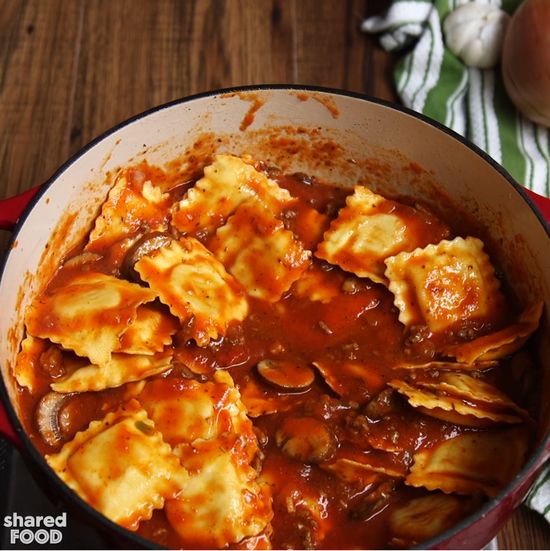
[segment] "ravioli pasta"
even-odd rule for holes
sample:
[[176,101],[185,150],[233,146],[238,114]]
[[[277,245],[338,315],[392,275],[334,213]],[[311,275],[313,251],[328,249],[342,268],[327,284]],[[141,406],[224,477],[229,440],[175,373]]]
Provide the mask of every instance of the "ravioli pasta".
[[430,227],[430,239],[441,239],[447,235],[448,229],[441,224],[434,224],[427,213],[401,204],[374,193],[364,186],[356,186],[353,194],[347,198],[345,207],[340,211],[316,252],[316,256],[338,265],[345,270],[362,277],[367,277],[378,283],[387,283],[384,274],[385,269],[384,260],[400,252],[412,250],[427,244],[423,233],[418,231],[418,226]]
[[46,456],[48,463],[71,488],[109,518],[127,528],[135,530],[141,520],[150,518],[154,509],[162,508],[165,500],[177,496],[186,482],[187,474],[162,438],[145,412],[135,400],[123,405],[118,411],[107,414],[103,420],[92,422],[86,430],[77,434],[74,439],[67,443],[58,454]]
[[[185,544],[191,547],[222,547],[228,543],[236,543],[248,536],[256,535],[266,528],[272,516],[270,492],[268,487],[257,483],[257,472],[248,464],[258,453],[257,441],[238,392],[229,374],[225,372],[217,372],[212,382],[180,381],[176,386],[167,381],[155,381],[145,389],[139,398],[159,428],[174,447],[174,451],[189,474],[189,479],[176,499],[167,502],[166,509],[168,521],[178,533]],[[212,496],[206,501],[205,496]]]
[[41,356],[46,350],[48,346],[47,341],[27,335],[23,340],[21,344],[21,348],[17,356],[13,372],[14,377],[20,387],[27,388],[32,392],[37,385],[37,373],[39,369],[39,360]]
[[414,455],[410,473],[405,480],[406,484],[413,486],[422,486],[430,490],[440,490],[446,493],[453,493],[468,495],[484,494],[488,496],[496,496],[507,483],[511,481],[524,462],[527,449],[527,436],[524,429],[508,429],[494,432],[466,433],[439,444],[433,450],[423,450]]
[[244,203],[229,219],[226,224],[217,230],[216,235],[209,244],[214,254],[247,291],[250,295],[272,302],[277,301],[291,286],[309,266],[310,252],[304,249],[293,233],[285,229],[283,223],[262,207],[252,203]]
[[537,397],[532,375],[536,370],[535,340],[544,308],[542,302],[518,304],[487,246],[475,235],[459,234],[425,205],[374,192],[361,182],[349,189],[326,183],[311,175],[287,174],[265,161],[223,153],[203,164],[185,168],[179,160],[165,169],[145,163],[119,170],[89,234],[65,260],[26,310],[24,339],[12,369],[25,426],[53,471],[81,498],[111,520],[163,547],[202,549],[392,548],[419,545],[449,528],[502,491],[522,467],[535,440]]
[[254,202],[264,206],[275,212],[279,212],[284,204],[292,199],[286,190],[281,188],[263,173],[256,170],[252,164],[251,159],[243,159],[229,155],[217,155],[213,163],[204,168],[204,175],[188,192],[185,198],[172,207],[172,223],[180,232],[192,234],[198,231],[212,231],[223,224],[228,217],[244,202]]
[[161,301],[169,307],[171,312],[184,323],[191,321],[191,334],[199,345],[204,345],[222,335],[231,321],[244,319],[248,311],[247,301],[240,288],[207,248],[195,239],[190,237],[175,241],[168,246],[163,247],[150,256],[146,256],[137,262],[135,267],[142,279],[150,284],[152,289],[156,290]]
[[100,365],[90,365],[79,367],[67,376],[59,379],[50,385],[53,391],[64,393],[97,391],[121,386],[126,383],[142,380],[149,376],[162,373],[171,368],[172,349],[168,349],[153,355],[131,354],[113,354],[110,361]]
[[119,338],[129,327],[137,317],[137,310],[140,305],[154,300],[157,296],[153,291],[106,274],[94,272],[84,272],[71,278],[61,287],[48,294],[43,295],[29,306],[25,319],[27,329],[30,335],[50,340],[74,351],[77,355],[88,357],[93,364],[101,364],[109,361],[112,353],[119,347]]
[[164,347],[171,344],[173,334],[177,332],[179,325],[174,317],[166,314],[157,309],[143,305],[138,308],[136,318],[121,336],[119,340],[120,344],[116,351],[128,354],[140,354],[151,355],[164,350]]
[[498,320],[503,308],[503,297],[499,289],[500,285],[494,274],[494,270],[480,240],[472,237],[456,237],[453,241],[444,240],[436,245],[429,245],[423,249],[417,249],[410,253],[401,253],[386,259],[386,276],[389,280],[389,288],[394,293],[396,306],[400,309],[399,319],[404,325],[426,324],[431,331],[443,330],[460,321],[480,319],[490,322]]
[[136,226],[146,226],[153,231],[159,231],[167,229],[167,217],[166,210],[169,198],[168,194],[163,193],[160,187],[153,185],[150,180],[145,180],[141,171],[129,170],[118,175],[97,219],[86,246],[86,250],[93,251],[112,245],[121,240],[126,246],[130,245],[123,238],[130,238],[135,232]]

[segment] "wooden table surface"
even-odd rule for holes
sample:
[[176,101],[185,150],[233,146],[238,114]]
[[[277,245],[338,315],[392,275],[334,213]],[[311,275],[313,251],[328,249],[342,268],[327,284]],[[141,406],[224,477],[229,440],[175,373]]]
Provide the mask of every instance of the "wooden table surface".
[[[375,38],[361,34],[359,24],[366,16],[379,13],[389,4],[387,0],[4,0],[0,5],[0,155],[1,171],[0,198],[10,196],[46,180],[60,164],[94,137],[123,120],[153,106],[187,95],[222,87],[260,83],[297,83],[341,88],[397,101],[391,79],[391,70],[394,59],[380,49]],[[550,549],[550,527],[536,514],[521,508],[506,525],[499,536],[499,547],[511,549]],[[7,242],[7,234],[0,232],[0,251]]]

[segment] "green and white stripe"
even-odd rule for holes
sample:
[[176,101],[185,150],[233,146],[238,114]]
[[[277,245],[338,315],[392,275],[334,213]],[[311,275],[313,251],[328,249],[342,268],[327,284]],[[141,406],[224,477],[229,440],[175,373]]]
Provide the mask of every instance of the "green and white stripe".
[[[362,28],[365,32],[382,33],[380,39],[382,46],[388,50],[397,51],[415,43],[413,48],[398,61],[394,75],[398,94],[405,105],[437,120],[468,138],[506,168],[517,181],[541,194],[550,196],[550,138],[548,129],[534,124],[518,115],[506,94],[499,71],[468,68],[445,47],[441,23],[448,14],[461,5],[473,0],[395,0],[386,15],[370,18],[364,22]],[[522,0],[474,0],[481,3],[490,4],[512,13]]]
[[469,80],[468,108],[469,126],[469,137],[474,143],[484,150],[499,163],[502,163],[502,154],[498,118],[496,113],[494,104],[495,84],[495,78],[494,71],[490,70],[481,70],[473,68],[468,68]]
[[460,134],[465,135],[467,127],[467,120],[465,110],[466,93],[468,89],[468,71],[463,71],[460,81],[452,93],[449,95],[445,104],[445,117],[444,124],[453,130]]

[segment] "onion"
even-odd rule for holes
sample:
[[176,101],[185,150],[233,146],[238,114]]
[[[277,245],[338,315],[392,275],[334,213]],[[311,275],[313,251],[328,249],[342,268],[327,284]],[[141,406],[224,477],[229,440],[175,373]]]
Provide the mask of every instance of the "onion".
[[502,71],[504,83],[509,97],[521,113],[533,121],[546,126],[550,126],[550,0],[525,0],[514,14],[509,24],[504,41],[502,56]]

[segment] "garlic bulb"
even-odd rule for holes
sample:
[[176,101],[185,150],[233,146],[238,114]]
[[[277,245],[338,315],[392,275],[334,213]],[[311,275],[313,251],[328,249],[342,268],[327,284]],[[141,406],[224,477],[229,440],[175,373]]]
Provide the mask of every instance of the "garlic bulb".
[[471,2],[461,6],[449,14],[444,21],[444,30],[447,47],[467,65],[480,68],[490,68],[496,65],[499,60],[506,28],[510,18],[508,14],[496,7],[490,5]]

